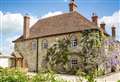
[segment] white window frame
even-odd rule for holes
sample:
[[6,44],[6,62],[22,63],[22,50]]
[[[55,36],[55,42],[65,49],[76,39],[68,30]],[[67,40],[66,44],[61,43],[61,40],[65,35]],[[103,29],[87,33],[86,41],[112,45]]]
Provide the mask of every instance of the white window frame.
[[73,48],[78,46],[78,44],[77,37],[74,35],[72,35],[71,38],[71,47],[73,47]]

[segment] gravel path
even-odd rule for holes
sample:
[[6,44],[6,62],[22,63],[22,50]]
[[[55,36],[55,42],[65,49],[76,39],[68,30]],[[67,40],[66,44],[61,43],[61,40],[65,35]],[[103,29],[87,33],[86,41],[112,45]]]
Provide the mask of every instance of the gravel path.
[[[95,80],[97,80],[97,82],[118,82],[116,81],[120,80],[120,72],[116,72],[118,73],[113,73],[103,76],[99,77]],[[68,81],[71,82],[80,82],[78,81],[80,78],[76,76],[68,75],[57,74],[57,78],[63,79]],[[36,75],[36,73],[28,73],[29,77],[30,75],[31,77]],[[83,82],[86,82],[84,79]]]
[[[98,82],[118,82],[116,81],[120,80],[120,72],[116,72],[118,73],[113,73],[100,77],[96,79],[97,81]],[[73,82],[78,82],[78,78],[79,79],[77,76],[63,75],[59,75],[59,77],[68,81]],[[85,79],[84,82],[86,82]]]
[[116,81],[120,80],[120,72],[116,72],[118,73],[113,73],[108,75],[97,78],[97,82],[118,82]]

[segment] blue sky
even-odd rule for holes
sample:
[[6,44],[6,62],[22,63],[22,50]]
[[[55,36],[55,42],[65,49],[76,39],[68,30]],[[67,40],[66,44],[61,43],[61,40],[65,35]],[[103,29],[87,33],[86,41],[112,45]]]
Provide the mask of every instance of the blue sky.
[[[45,14],[50,11],[55,12],[55,11],[59,11],[68,12],[68,4],[70,0],[0,0],[0,10],[2,10],[4,12],[20,13],[24,14],[27,13],[28,13],[34,16],[34,15],[37,16],[41,16]],[[88,16],[89,18],[92,12],[96,12],[99,17],[110,15],[112,15],[115,11],[119,10],[119,8],[120,0],[76,0],[76,1],[78,5],[78,11],[82,14],[88,18]]]
[[[11,52],[13,49],[13,44],[10,42],[15,39],[22,34],[22,26],[23,21],[22,16],[26,14],[27,12],[31,17],[32,23],[36,22],[38,19],[49,15],[55,15],[60,14],[65,12],[69,12],[69,8],[68,5],[70,1],[71,0],[0,0],[0,29],[1,27],[0,34],[1,34],[0,39],[0,51],[4,52],[5,53],[11,53]],[[111,34],[111,29],[108,27],[111,27],[112,24],[109,23],[113,23],[117,28],[117,36],[120,41],[120,33],[119,35],[120,29],[119,21],[120,13],[120,0],[76,0],[76,2],[78,6],[78,12],[90,20],[92,12],[95,12],[99,17],[100,21],[104,21],[108,24],[105,26],[109,28],[106,28],[106,29],[109,34]],[[112,19],[112,21],[108,21],[111,19]]]

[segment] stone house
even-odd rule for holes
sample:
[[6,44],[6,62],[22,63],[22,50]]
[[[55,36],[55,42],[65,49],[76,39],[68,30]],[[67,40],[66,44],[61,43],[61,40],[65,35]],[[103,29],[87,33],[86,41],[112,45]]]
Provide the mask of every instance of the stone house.
[[[23,35],[14,41],[13,41],[15,45],[15,52],[20,53],[23,59],[21,61],[21,68],[22,66],[22,65],[27,64],[29,71],[33,71],[37,72],[41,70],[42,68],[43,61],[44,57],[46,54],[46,50],[51,46],[58,40],[65,38],[70,37],[71,43],[71,49],[72,51],[76,51],[78,50],[78,46],[80,39],[81,35],[81,31],[83,31],[87,29],[97,29],[101,31],[101,30],[108,36],[109,36],[105,31],[105,25],[104,23],[100,24],[100,26],[99,28],[97,21],[98,23],[98,16],[96,16],[93,12],[92,18],[91,16],[92,20],[91,21],[87,19],[83,16],[77,11],[77,5],[75,1],[73,0],[71,0],[69,4],[69,11],[70,12],[59,15],[46,18],[38,20],[32,27],[29,27],[30,23],[30,17],[28,16],[24,16],[24,22],[23,31]],[[76,56],[72,56],[70,60],[71,60],[72,63],[70,64],[76,64],[78,61]],[[112,28],[113,37],[115,37],[115,27],[114,29]]]

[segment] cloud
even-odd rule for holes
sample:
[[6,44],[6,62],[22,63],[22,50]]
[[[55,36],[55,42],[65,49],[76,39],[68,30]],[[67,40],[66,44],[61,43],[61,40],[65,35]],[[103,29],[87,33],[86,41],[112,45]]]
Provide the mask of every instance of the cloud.
[[[6,34],[10,34],[14,32],[14,29],[17,33],[18,31],[21,32],[23,28],[22,29],[23,25],[23,15],[19,13],[12,13],[8,12],[4,14],[0,11],[0,17],[1,21],[0,19],[1,25],[0,26],[2,29],[2,33]],[[35,23],[34,22],[36,21],[36,18],[31,16],[31,24],[30,22],[31,25]]]
[[119,10],[115,12],[114,12],[112,16],[102,16],[104,17],[100,18],[100,22],[105,22],[106,24],[106,30],[110,35],[111,33],[111,27],[114,25],[116,28],[117,33],[116,36],[119,41],[120,39],[120,10]]
[[[1,28],[0,33],[0,40],[1,38],[0,43],[0,52],[2,52],[4,54],[9,54],[15,49],[13,49],[14,47],[14,43],[13,45],[12,41],[19,37],[22,33],[23,27],[23,15],[20,13],[12,13],[8,12],[4,14],[1,10],[0,12],[0,30]],[[41,17],[40,18],[40,19],[45,18],[52,16],[58,15],[63,13],[61,11],[57,11],[55,12],[49,12],[43,16]],[[30,26],[32,26],[38,19],[37,17],[31,16],[30,17]]]
[[[5,54],[11,52],[13,48],[12,40],[13,41],[14,40],[22,34],[23,26],[23,15],[20,13],[9,13],[11,12],[3,13],[1,10],[0,12],[0,44],[1,42],[0,47],[0,51],[5,52]],[[37,18],[32,16],[30,16],[31,20],[30,22],[30,26],[36,22],[37,20]]]
[[58,11],[54,12],[49,12],[40,18],[43,18],[41,19],[45,18],[58,15],[62,14],[62,12],[61,11]]

